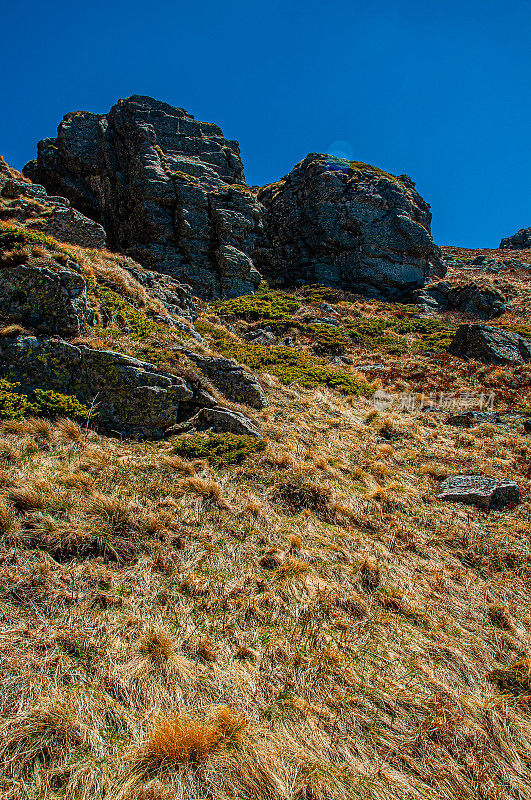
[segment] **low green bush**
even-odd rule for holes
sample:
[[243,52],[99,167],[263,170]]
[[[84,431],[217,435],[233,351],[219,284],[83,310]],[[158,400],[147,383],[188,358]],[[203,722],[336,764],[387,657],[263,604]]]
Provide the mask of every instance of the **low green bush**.
[[9,419],[19,419],[30,416],[46,417],[50,418],[67,417],[80,421],[86,420],[89,415],[89,409],[72,396],[60,394],[52,390],[35,389],[27,394],[19,391],[20,384],[10,382],[5,379],[0,379],[0,418]]
[[249,436],[241,436],[229,433],[200,433],[182,437],[174,443],[174,452],[181,457],[191,459],[206,459],[214,466],[218,467],[239,464],[249,457],[264,450],[266,446],[265,440]]

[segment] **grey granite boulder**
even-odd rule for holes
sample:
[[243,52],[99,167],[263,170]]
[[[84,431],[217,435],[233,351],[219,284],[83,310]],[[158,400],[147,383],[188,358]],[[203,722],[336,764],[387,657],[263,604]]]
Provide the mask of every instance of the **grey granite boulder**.
[[146,268],[170,275],[191,285],[195,294],[204,297],[230,297],[253,292],[260,280],[253,258],[262,229],[262,209],[246,183],[237,142],[225,139],[220,128],[213,124],[201,122],[185,111],[147,97],[134,95],[115,104],[107,114],[76,112],[67,114],[59,125],[57,137],[39,141],[37,158],[25,167],[24,174],[53,193],[66,196],[78,211],[101,224],[106,230],[110,247],[128,254]]
[[227,358],[210,356],[201,356],[184,348],[172,348],[184,353],[228,400],[245,404],[257,409],[261,409],[268,405],[268,400],[257,378],[240,364]]
[[67,268],[60,268],[52,259],[28,259],[27,263],[0,266],[0,318],[34,328],[41,332],[72,336],[79,335],[90,317],[90,312],[88,306],[85,280],[77,272]]
[[531,227],[529,228],[521,229],[512,236],[502,239],[500,243],[500,249],[518,250],[527,249],[531,249]]
[[202,408],[196,415],[166,430],[166,436],[181,434],[193,430],[202,431],[209,430],[215,433],[232,433],[236,435],[245,435],[259,438],[261,435],[256,423],[241,413],[218,406],[216,407]]
[[453,284],[448,281],[440,281],[426,286],[422,289],[412,293],[408,300],[430,307],[438,311],[453,310],[459,310],[470,316],[485,320],[497,317],[506,311],[505,299],[501,293],[489,286],[482,286],[474,282]]
[[441,485],[438,499],[451,502],[459,502],[478,506],[487,510],[498,508],[511,504],[520,502],[520,494],[518,484],[512,481],[503,481],[481,475],[460,475],[447,478]]
[[0,339],[0,376],[19,383],[21,391],[30,391],[36,388],[51,389],[64,394],[74,395],[82,402],[94,409],[94,417],[103,431],[141,438],[159,439],[168,428],[180,420],[193,416],[204,405],[215,405],[216,401],[210,395],[183,378],[159,371],[151,364],[111,351],[96,350],[83,345],[74,345],[57,338],[39,338],[31,336],[20,336],[15,339]]
[[491,363],[503,365],[510,364],[522,364],[531,360],[531,341],[525,339],[517,334],[489,326],[485,326],[477,324],[469,324],[460,326],[448,348],[448,352],[462,358],[473,359],[486,363]]
[[298,285],[306,283],[318,283],[333,286],[383,299],[397,299],[406,291],[423,286],[432,275],[444,276],[445,269],[441,256],[430,235],[431,216],[429,206],[416,191],[413,182],[406,176],[395,177],[371,166],[312,152],[283,179],[261,189],[258,198],[266,210],[265,222],[266,242],[260,254],[260,269],[267,277],[281,285]]

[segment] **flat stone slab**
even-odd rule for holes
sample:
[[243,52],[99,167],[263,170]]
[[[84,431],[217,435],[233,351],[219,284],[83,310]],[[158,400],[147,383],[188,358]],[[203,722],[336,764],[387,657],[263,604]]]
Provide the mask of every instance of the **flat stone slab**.
[[501,507],[514,503],[519,503],[520,495],[518,484],[512,481],[497,480],[486,476],[478,475],[458,475],[447,478],[441,485],[441,493],[438,495],[438,499],[449,502],[460,502],[466,504],[474,505],[487,510]]

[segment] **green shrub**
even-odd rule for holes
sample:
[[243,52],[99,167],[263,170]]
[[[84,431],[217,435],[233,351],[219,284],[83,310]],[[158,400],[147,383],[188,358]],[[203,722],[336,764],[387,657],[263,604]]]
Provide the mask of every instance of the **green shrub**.
[[69,417],[78,420],[86,420],[90,414],[88,408],[72,396],[65,395],[49,390],[35,389],[27,395],[19,391],[20,384],[10,382],[4,379],[0,379],[0,418],[15,419],[20,419],[27,416],[41,416],[50,418]]
[[58,243],[53,237],[47,236],[37,231],[19,228],[14,226],[0,226],[0,249],[10,250],[16,247],[22,247],[26,245],[35,245],[39,244],[59,251],[60,247]]
[[270,289],[264,283],[254,295],[246,295],[213,304],[217,312],[222,315],[234,315],[249,321],[259,320],[264,324],[275,322],[292,323],[292,316],[300,307],[300,302],[284,293]]
[[266,446],[266,441],[249,436],[241,436],[229,433],[199,433],[178,439],[174,445],[174,452],[184,458],[193,459],[197,458],[206,459],[213,465],[219,467],[242,463],[248,457],[264,450]]
[[204,320],[197,320],[195,329],[210,336],[214,345],[223,355],[233,358],[257,371],[265,371],[276,376],[286,385],[297,383],[303,387],[311,389],[322,384],[346,394],[372,396],[373,390],[362,380],[341,370],[331,368],[320,358],[287,346],[273,346],[269,347],[237,342]]

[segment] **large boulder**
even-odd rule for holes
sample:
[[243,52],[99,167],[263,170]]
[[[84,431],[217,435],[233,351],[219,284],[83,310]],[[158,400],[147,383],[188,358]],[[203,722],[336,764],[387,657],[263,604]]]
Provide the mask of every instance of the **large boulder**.
[[500,245],[500,249],[518,250],[527,249],[531,249],[531,227],[529,228],[521,229],[512,236],[502,239]]
[[460,325],[447,351],[462,358],[473,359],[483,362],[503,365],[512,364],[522,364],[531,361],[531,341],[525,339],[517,334],[496,328],[477,324]]
[[14,339],[0,338],[0,377],[19,383],[21,391],[31,391],[37,388],[48,389],[74,396],[94,410],[94,416],[102,430],[134,437],[159,439],[169,427],[196,414],[202,407],[218,405],[216,400],[203,389],[180,377],[159,371],[151,364],[115,352],[98,350],[82,345],[75,345],[58,338],[40,338],[32,336],[20,336]]
[[29,258],[26,263],[4,264],[0,265],[0,318],[6,321],[18,322],[44,333],[51,333],[66,336],[76,336],[80,334],[91,315],[88,305],[85,280],[73,269],[60,267],[53,259],[33,259]]
[[431,275],[443,276],[446,272],[438,249],[430,236],[431,215],[428,205],[415,190],[413,182],[406,176],[396,177],[370,166],[312,152],[283,179],[260,190],[257,197],[265,208],[266,243],[260,255],[260,264],[263,272],[280,285],[298,285],[306,283],[321,283],[383,299],[397,299],[406,291],[423,286]]
[[182,109],[142,96],[133,96],[115,104],[106,115],[78,111],[67,114],[59,125],[57,137],[39,141],[37,159],[26,165],[23,173],[53,193],[67,197],[76,209],[102,225],[106,230],[110,247],[128,254],[146,268],[168,274],[191,285],[196,294],[203,297],[230,297],[253,292],[261,279],[252,260],[261,232],[261,207],[245,182],[237,141],[225,140],[219,126],[199,121]]

